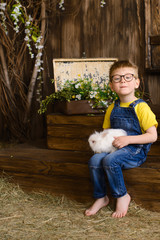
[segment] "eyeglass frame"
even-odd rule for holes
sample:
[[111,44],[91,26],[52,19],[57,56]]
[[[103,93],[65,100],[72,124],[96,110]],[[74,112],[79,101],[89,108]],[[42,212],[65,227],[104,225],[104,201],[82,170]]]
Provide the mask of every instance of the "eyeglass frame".
[[[112,76],[111,77],[111,78],[113,82],[117,83],[121,82],[122,78],[123,77],[126,82],[129,82],[133,80],[134,77],[135,79],[135,75],[131,73],[127,73],[123,75],[116,74]],[[128,80],[125,79],[125,76],[129,74],[132,75],[132,79],[128,81]],[[120,78],[120,80],[118,81],[114,81],[113,78],[115,76],[119,76]]]

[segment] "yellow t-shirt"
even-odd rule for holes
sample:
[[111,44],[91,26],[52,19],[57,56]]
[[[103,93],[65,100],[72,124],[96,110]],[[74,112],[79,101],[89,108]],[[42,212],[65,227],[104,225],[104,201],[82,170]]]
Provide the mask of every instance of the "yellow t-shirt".
[[[141,129],[142,133],[146,132],[146,130],[153,126],[157,127],[158,126],[158,122],[156,121],[156,117],[155,115],[150,108],[147,103],[143,102],[141,102],[135,106],[135,111],[137,115]],[[112,127],[111,126],[110,121],[110,117],[112,110],[114,107],[114,103],[112,103],[108,108],[105,115],[104,119],[103,126],[104,129]],[[129,106],[133,101],[132,102],[124,103],[120,103],[120,107],[129,107]]]

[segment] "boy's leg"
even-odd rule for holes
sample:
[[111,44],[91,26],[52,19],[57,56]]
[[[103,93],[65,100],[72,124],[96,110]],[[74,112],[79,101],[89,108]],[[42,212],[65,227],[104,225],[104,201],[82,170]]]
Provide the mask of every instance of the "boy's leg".
[[103,158],[107,156],[107,153],[101,153],[97,154],[94,154],[89,161],[89,170],[91,178],[91,179],[93,186],[93,195],[96,199],[104,197],[106,194],[106,186],[105,173],[104,171],[102,162]]
[[88,216],[94,215],[95,214],[103,207],[107,205],[108,205],[109,201],[108,197],[106,195],[106,188],[105,173],[103,169],[102,163],[102,159],[108,154],[106,153],[99,153],[101,154],[96,154],[92,156],[92,157],[89,161],[89,169],[93,186],[94,191],[93,195],[96,200],[90,208],[85,211],[85,215]]
[[130,149],[129,147],[125,147],[113,153],[108,155],[103,159],[103,163],[104,169],[107,175],[109,184],[111,189],[112,196],[116,198],[117,198],[116,210],[113,214],[112,216],[115,217],[122,217],[126,215],[131,198],[127,192],[125,185],[123,176],[122,169],[128,169],[136,167],[140,165],[140,162],[142,162],[145,160],[145,156],[143,152],[143,149],[141,152],[140,148],[138,152],[137,148],[134,149]]

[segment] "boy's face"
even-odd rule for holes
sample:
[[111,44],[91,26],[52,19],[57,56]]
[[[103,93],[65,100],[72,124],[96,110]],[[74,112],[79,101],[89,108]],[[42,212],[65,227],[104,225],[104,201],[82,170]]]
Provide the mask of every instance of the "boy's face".
[[110,85],[111,89],[117,93],[119,97],[127,95],[133,97],[134,97],[135,89],[137,89],[139,87],[140,81],[138,77],[137,79],[137,74],[135,69],[130,67],[122,67],[124,68],[119,68],[113,71],[112,76],[112,81],[111,79]]

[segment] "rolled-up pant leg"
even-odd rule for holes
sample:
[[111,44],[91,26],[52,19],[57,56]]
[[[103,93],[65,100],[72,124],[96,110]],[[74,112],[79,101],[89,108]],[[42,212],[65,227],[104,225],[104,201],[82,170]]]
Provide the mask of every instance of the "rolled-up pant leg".
[[89,161],[89,169],[91,178],[93,185],[93,194],[94,198],[101,198],[105,196],[106,196],[106,184],[105,175],[106,175],[104,171],[102,162],[103,158],[107,156],[107,153],[101,153],[93,155]]

